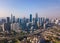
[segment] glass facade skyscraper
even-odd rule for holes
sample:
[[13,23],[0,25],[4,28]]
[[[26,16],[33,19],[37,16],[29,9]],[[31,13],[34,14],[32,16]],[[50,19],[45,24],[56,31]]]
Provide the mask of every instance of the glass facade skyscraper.
[[32,14],[30,14],[30,22],[32,22]]
[[7,17],[7,23],[10,23],[10,17]]

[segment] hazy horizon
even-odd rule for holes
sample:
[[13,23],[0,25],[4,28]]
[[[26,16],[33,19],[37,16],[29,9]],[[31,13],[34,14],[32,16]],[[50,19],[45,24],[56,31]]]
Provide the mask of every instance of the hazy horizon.
[[29,15],[32,14],[33,16],[34,17],[35,17],[35,13],[38,13],[39,17],[47,17],[51,18],[49,17],[53,18],[57,17],[55,18],[60,18],[60,0],[0,0],[0,17],[4,17],[11,16],[11,12],[14,16],[22,18],[20,17],[28,17],[29,19]]

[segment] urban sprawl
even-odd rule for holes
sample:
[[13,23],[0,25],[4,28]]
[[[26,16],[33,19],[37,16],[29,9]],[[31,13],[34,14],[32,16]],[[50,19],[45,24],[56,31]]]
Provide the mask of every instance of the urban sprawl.
[[40,14],[36,13],[34,18],[31,13],[29,18],[23,17],[25,18],[16,18],[15,15],[14,17],[12,13],[11,16],[12,17],[8,17],[0,19],[0,43],[60,43],[60,20],[56,19],[58,18],[52,19],[50,19],[46,17],[41,17],[37,16]]

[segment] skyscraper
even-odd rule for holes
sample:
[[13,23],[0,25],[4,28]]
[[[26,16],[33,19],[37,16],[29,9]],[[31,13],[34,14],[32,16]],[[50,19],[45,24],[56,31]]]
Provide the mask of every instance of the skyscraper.
[[40,17],[39,20],[39,24],[40,26],[41,19]]
[[17,17],[17,23],[21,22],[20,21],[19,17],[18,19]]
[[38,21],[38,13],[36,13],[36,21]]
[[11,27],[10,23],[4,23],[4,30],[10,32],[11,28]]
[[10,27],[10,17],[7,17],[7,21],[8,22],[4,23],[4,30],[10,32],[11,28]]
[[15,23],[15,16],[13,16],[13,23]]
[[32,22],[32,14],[30,14],[30,22]]
[[6,19],[2,19],[2,23],[6,23]]
[[10,17],[7,17],[7,23],[10,23]]
[[11,13],[11,24],[13,21],[13,15]]
[[37,24],[38,20],[38,14],[36,12],[35,23],[35,28],[37,29],[38,28]]
[[20,23],[21,26],[22,22],[22,20],[21,18],[19,23]]

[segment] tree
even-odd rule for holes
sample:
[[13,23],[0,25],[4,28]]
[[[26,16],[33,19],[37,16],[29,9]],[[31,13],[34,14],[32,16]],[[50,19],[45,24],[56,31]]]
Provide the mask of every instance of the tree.
[[17,39],[13,39],[12,42],[13,43],[19,43],[21,42]]

